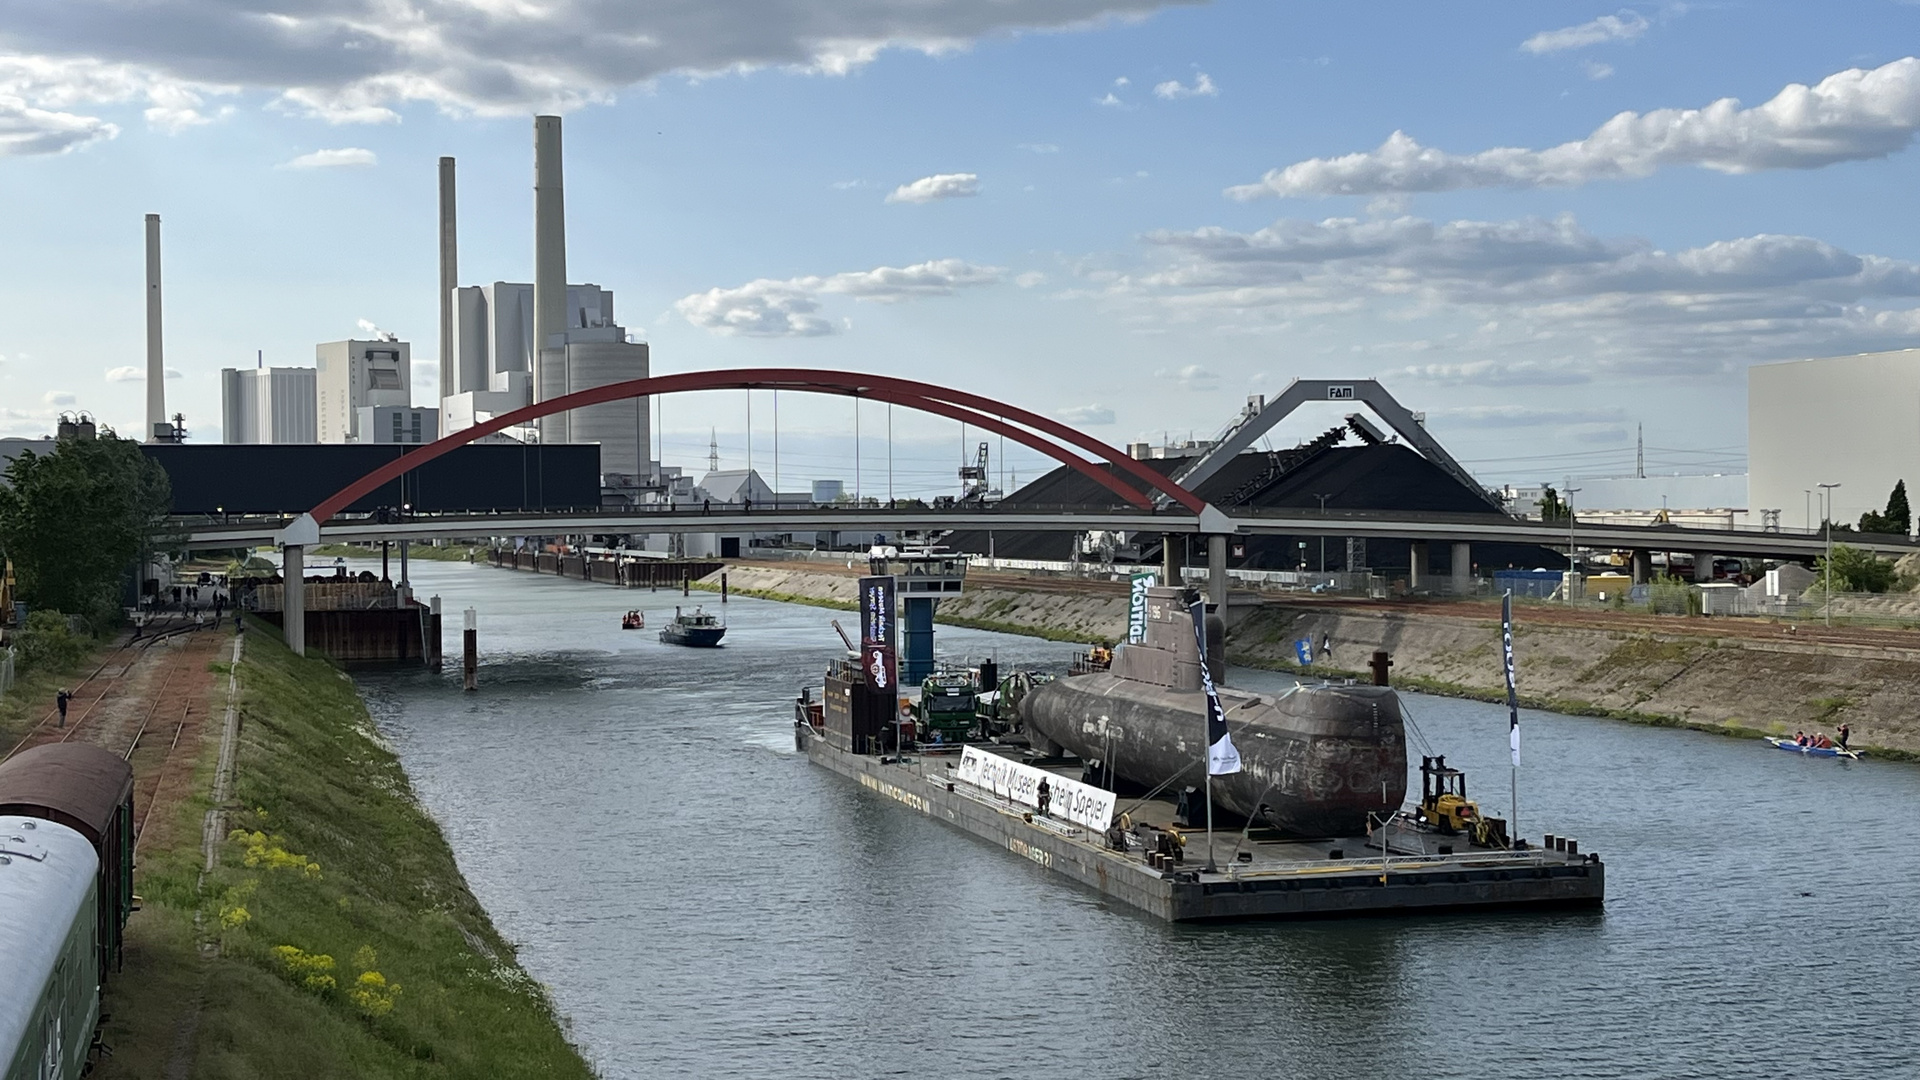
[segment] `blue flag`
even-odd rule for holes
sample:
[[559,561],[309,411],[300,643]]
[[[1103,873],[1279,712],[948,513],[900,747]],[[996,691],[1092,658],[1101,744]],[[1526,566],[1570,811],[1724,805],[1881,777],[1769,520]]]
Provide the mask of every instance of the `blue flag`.
[[1297,639],[1295,644],[1298,661],[1301,666],[1310,666],[1313,660],[1312,643],[1307,639]]

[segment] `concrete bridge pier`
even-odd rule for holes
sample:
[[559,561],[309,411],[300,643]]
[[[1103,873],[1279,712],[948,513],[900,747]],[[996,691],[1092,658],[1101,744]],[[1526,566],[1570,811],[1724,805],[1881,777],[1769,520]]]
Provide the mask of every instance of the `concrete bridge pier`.
[[1176,536],[1172,534],[1162,534],[1163,554],[1161,576],[1161,585],[1177,588],[1181,584],[1179,572],[1180,561],[1176,549]]
[[1410,566],[1408,584],[1409,590],[1417,590],[1427,587],[1430,570],[1428,542],[1424,541],[1411,541],[1410,546]]
[[1227,536],[1220,534],[1208,535],[1208,598],[1214,609],[1224,617],[1226,612],[1228,578],[1227,573]]
[[1460,596],[1471,595],[1473,588],[1473,580],[1470,543],[1462,542],[1454,542],[1451,546],[1450,582],[1453,595]]
[[1652,577],[1651,553],[1644,549],[1632,549],[1630,558],[1632,583],[1636,585],[1648,584]]
[[304,545],[288,544],[283,547],[283,599],[282,603],[283,637],[288,649],[296,655],[305,656]]
[[1710,552],[1694,552],[1694,569],[1693,580],[1697,582],[1708,582],[1712,580],[1714,555]]

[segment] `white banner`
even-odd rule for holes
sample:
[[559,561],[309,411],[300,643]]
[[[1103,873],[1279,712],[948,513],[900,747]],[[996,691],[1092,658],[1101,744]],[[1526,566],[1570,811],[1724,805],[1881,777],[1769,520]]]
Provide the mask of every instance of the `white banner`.
[[1047,816],[1061,818],[1103,833],[1111,824],[1116,800],[1114,793],[1053,774],[967,745],[955,774],[956,780],[1038,810],[1038,787],[1042,781],[1048,783],[1050,798]]
[[1155,586],[1157,582],[1157,574],[1152,572],[1140,572],[1130,575],[1130,598],[1128,632],[1128,643],[1139,644],[1145,641],[1148,617],[1147,590]]

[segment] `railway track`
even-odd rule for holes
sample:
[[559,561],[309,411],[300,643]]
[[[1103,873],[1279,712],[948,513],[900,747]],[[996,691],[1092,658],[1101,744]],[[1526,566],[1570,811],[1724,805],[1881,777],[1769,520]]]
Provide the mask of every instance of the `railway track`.
[[[112,693],[115,687],[133,668],[138,656],[154,644],[200,628],[185,622],[178,626],[169,626],[156,633],[126,642],[110,653],[76,686],[70,699],[68,721],[64,728],[56,726],[59,715],[57,705],[49,709],[0,759],[5,760],[24,750],[44,743],[69,741]],[[98,691],[83,699],[80,692],[96,687]],[[102,674],[117,666],[102,682]],[[74,712],[76,705],[80,707],[78,714]]]
[[[121,755],[133,768],[135,779],[134,806],[140,810],[134,833],[135,854],[157,801],[157,796],[165,781],[181,736],[193,711],[193,699],[190,695],[181,703],[176,720],[164,721],[154,735],[167,736],[164,749],[158,747],[157,740],[147,746],[141,760],[135,760],[163,707],[169,703],[168,692],[179,669],[177,665],[170,668],[158,691],[152,695],[152,702]],[[171,726],[170,736],[166,729]]]

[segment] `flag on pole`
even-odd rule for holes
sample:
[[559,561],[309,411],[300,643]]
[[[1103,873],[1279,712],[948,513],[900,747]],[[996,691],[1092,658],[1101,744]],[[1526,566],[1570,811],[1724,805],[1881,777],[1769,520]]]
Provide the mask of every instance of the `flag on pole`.
[[1507,700],[1510,716],[1510,747],[1513,766],[1517,767],[1520,760],[1520,734],[1518,726],[1518,712],[1512,623],[1512,592],[1509,588],[1503,596],[1502,611],[1502,631]]
[[1193,619],[1200,661],[1200,672],[1207,705],[1207,763],[1208,775],[1226,775],[1241,771],[1240,756],[1231,739],[1207,660],[1204,601],[1196,600],[1190,608]]

